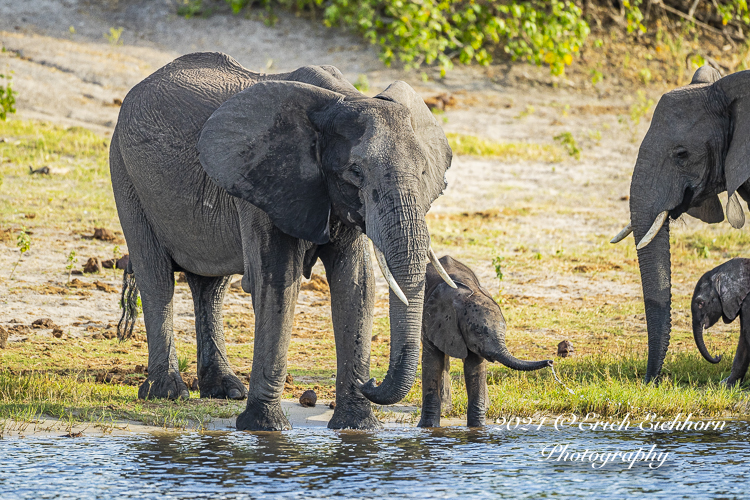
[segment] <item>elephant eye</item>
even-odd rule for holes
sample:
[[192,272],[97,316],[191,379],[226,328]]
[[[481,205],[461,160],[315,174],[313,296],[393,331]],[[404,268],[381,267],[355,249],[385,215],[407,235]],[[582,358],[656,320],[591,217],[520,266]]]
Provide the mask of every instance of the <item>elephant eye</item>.
[[362,186],[364,180],[364,176],[361,168],[357,163],[352,163],[347,169],[342,176],[344,180],[358,187]]
[[689,154],[688,152],[685,148],[679,147],[681,148],[677,148],[673,153],[673,155],[676,159],[680,160],[686,160]]

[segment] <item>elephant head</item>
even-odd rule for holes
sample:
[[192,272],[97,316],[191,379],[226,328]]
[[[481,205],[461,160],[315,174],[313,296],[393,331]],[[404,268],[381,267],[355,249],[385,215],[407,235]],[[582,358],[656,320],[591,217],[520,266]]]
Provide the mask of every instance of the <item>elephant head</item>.
[[506,324],[501,309],[488,292],[482,288],[476,276],[471,269],[449,256],[444,256],[439,261],[458,286],[456,289],[450,288],[439,275],[435,267],[430,264],[427,269],[427,280],[423,327],[423,334],[441,351],[452,357],[464,359],[472,352],[491,362],[498,362],[512,369],[524,371],[533,371],[552,365],[551,360],[533,362],[516,359],[508,350],[505,343]]
[[696,285],[691,303],[692,325],[695,342],[699,350],[705,359],[712,363],[717,363],[721,360],[721,356],[714,357],[710,355],[704,343],[703,332],[715,324],[722,317],[725,323],[729,323],[735,320],[745,299],[750,291],[750,259],[735,258],[720,265],[703,275]]
[[664,94],[656,107],[650,127],[640,147],[631,183],[630,198],[630,225],[611,241],[618,242],[633,231],[637,246],[647,324],[649,348],[646,381],[653,380],[659,376],[669,343],[671,327],[671,268],[668,218],[673,220],[686,213],[711,224],[724,221],[722,207],[717,195],[726,190],[728,194],[727,218],[735,228],[744,225],[744,217],[737,193],[747,200],[750,196],[747,183],[750,173],[750,100],[744,98],[750,91],[750,72],[744,71],[722,78],[716,70],[704,66],[696,72],[690,84]]
[[266,212],[276,226],[289,235],[323,245],[333,237],[331,221],[335,220],[364,233],[372,240],[378,260],[391,288],[390,319],[392,337],[389,370],[379,387],[372,379],[361,388],[367,398],[378,404],[393,404],[404,397],[413,384],[418,362],[425,271],[430,250],[430,239],[424,215],[446,186],[444,174],[451,162],[452,153],[444,133],[421,98],[404,82],[395,82],[375,98],[365,97],[344,80],[334,67],[309,67],[256,83],[224,102],[205,123],[198,144],[201,164],[211,179],[234,196],[247,201]]

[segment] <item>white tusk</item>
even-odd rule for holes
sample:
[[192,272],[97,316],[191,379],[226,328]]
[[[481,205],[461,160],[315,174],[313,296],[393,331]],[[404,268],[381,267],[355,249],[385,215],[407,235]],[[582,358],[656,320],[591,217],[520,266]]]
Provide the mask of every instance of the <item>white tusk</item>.
[[654,238],[658,233],[662,227],[668,216],[668,211],[664,211],[656,217],[654,222],[649,230],[643,238],[638,244],[636,248],[639,250],[643,248],[649,244]]
[[407,306],[410,305],[406,297],[388,268],[385,256],[377,247],[373,242],[372,246],[378,263],[382,273],[389,286],[398,298]]
[[726,209],[727,219],[733,228],[739,229],[743,227],[745,222],[745,217],[736,190],[728,199]]
[[632,224],[628,222],[628,225],[615,236],[609,243],[614,244],[618,243],[624,239],[630,234],[632,233]]
[[437,256],[432,248],[430,246],[428,253],[429,258],[434,267],[443,280],[451,287],[455,289],[457,288],[457,286],[445,270],[439,261]]

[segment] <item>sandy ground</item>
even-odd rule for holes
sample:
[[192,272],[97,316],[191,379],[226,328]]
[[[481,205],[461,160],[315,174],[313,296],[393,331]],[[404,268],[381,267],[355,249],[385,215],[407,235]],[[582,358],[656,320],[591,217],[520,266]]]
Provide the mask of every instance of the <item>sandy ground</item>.
[[[426,98],[447,91],[455,96],[458,104],[441,115],[445,131],[469,134],[501,142],[513,141],[551,144],[556,135],[570,130],[584,151],[580,161],[511,163],[464,156],[454,157],[445,194],[434,203],[430,217],[530,206],[538,209],[508,217],[508,238],[498,249],[511,254],[520,246],[545,254],[603,244],[627,222],[629,183],[638,144],[648,125],[646,120],[631,133],[617,118],[626,115],[634,94],[604,87],[592,89],[590,83],[550,77],[546,69],[520,65],[485,68],[457,68],[440,81],[434,69],[424,70],[429,79],[423,82],[422,71],[408,72],[383,67],[378,59],[376,49],[343,32],[283,14],[275,28],[258,21],[220,11],[209,18],[185,19],[176,15],[173,1],[134,1],[38,0],[37,2],[0,2],[0,72],[12,71],[14,88],[18,91],[18,119],[32,118],[86,127],[106,136],[111,135],[120,108],[116,105],[137,82],[179,55],[196,51],[220,51],[228,53],[249,69],[268,72],[287,71],[308,64],[333,64],[352,82],[366,74],[373,95],[398,78],[407,81]],[[52,269],[49,262],[62,262],[73,243],[81,255],[109,256],[112,244],[82,239],[64,228],[37,228],[34,238],[37,243],[25,258],[15,282],[0,278],[0,325],[28,324],[36,318],[50,317],[74,337],[87,334],[86,326],[116,323],[120,313],[116,293],[94,289],[81,297],[38,294],[33,288],[61,279],[61,265]],[[508,273],[503,284],[504,294],[532,298],[542,304],[601,295],[611,300],[639,298],[639,282],[602,275],[559,273],[543,269]],[[175,327],[183,341],[194,339],[192,303],[188,287],[178,285],[175,300]],[[489,289],[498,285],[490,259],[459,247],[453,256],[467,259]],[[297,312],[315,314],[328,299],[312,291],[302,291]],[[241,314],[250,309],[249,295],[229,294],[225,303],[225,312]],[[0,270],[7,275],[18,254],[9,244],[0,251]],[[378,276],[378,315],[385,315],[387,289],[384,280]],[[120,278],[110,274],[96,278],[119,289]],[[21,226],[24,210],[11,220],[0,221],[0,226]],[[673,293],[690,293],[693,283],[675,283]],[[118,41],[106,39],[111,28],[124,28]],[[327,419],[325,413],[303,418],[315,422]],[[678,228],[689,229],[698,223],[689,219]],[[537,358],[551,353],[538,351]],[[657,99],[658,90],[649,91]]]

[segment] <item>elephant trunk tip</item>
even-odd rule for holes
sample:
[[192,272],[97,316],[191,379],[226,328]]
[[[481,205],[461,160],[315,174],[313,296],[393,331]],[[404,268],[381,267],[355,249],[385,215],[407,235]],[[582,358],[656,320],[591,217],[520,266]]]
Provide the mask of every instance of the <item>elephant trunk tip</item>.
[[360,387],[360,390],[365,397],[372,402],[381,406],[390,405],[397,403],[407,395],[408,387],[406,391],[400,390],[386,390],[385,383],[378,386],[375,378],[373,377]]

